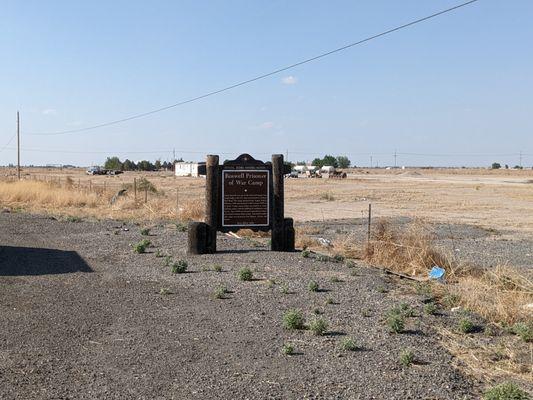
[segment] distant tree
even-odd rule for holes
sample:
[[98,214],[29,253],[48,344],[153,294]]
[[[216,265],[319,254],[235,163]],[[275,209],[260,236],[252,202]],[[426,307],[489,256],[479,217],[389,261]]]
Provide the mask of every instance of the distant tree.
[[141,171],[153,171],[155,168],[153,164],[151,162],[146,160],[142,160],[137,163],[137,169]]
[[312,161],[312,165],[320,168],[325,165],[324,164],[323,159],[317,158],[316,158]]
[[136,170],[136,166],[135,163],[128,159],[127,159],[122,163],[122,167],[124,171],[132,171]]
[[160,170],[162,166],[160,159],[159,159],[155,161],[154,166],[156,170]]
[[501,164],[496,162],[494,162],[493,164],[492,162],[491,169],[499,169],[501,168]]
[[338,162],[336,157],[330,155],[326,155],[323,159],[323,165],[328,166],[332,166],[336,168],[338,167]]
[[515,165],[514,168],[515,169],[517,169],[522,170],[523,168],[523,167],[519,165]]
[[172,164],[170,162],[166,161],[165,160],[162,164],[162,168],[166,170],[170,170],[172,168]]
[[508,164],[505,164],[505,169],[509,169],[509,168]]
[[296,165],[303,166],[307,165],[306,164],[306,162],[304,161],[300,161],[296,162]]
[[105,162],[104,165],[104,169],[117,170],[122,170],[123,166],[122,163],[118,157],[114,156],[115,157],[108,157]]
[[338,167],[341,168],[349,168],[351,164],[351,161],[345,156],[338,156],[337,159]]

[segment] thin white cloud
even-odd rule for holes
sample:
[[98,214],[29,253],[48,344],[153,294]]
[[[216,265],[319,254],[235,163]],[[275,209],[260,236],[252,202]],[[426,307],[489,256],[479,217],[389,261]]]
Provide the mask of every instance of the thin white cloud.
[[296,77],[292,76],[287,76],[281,79],[282,83],[286,85],[295,85],[298,81],[298,79]]
[[57,110],[55,109],[50,108],[48,109],[44,109],[42,112],[43,115],[55,115],[57,114]]

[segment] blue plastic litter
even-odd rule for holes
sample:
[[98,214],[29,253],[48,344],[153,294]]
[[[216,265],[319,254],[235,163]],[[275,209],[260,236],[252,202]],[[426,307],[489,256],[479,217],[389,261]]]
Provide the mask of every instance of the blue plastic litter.
[[429,273],[429,278],[432,279],[440,281],[443,281],[445,276],[445,270],[442,268],[437,266],[433,266]]

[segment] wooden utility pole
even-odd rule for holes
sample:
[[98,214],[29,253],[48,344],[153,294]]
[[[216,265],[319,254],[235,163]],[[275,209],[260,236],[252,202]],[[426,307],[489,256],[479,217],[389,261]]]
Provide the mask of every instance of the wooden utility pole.
[[372,208],[371,203],[369,203],[368,212],[368,217],[367,236],[367,241],[370,242],[371,238],[371,226],[372,212]]
[[19,111],[17,111],[17,172],[18,180],[22,179],[21,178],[20,159],[20,122]]

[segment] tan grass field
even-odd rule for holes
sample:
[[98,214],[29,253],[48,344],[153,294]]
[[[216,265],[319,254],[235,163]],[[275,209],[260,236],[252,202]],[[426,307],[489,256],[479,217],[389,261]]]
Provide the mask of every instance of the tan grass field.
[[[395,217],[400,216],[417,217],[431,222],[466,223],[492,229],[512,231],[516,234],[528,236],[533,234],[533,170],[435,169],[385,170],[352,170],[346,180],[312,179],[286,179],[286,214],[298,221],[350,218],[365,216],[370,202],[375,217]],[[4,184],[0,188],[0,202],[3,207],[19,207],[32,211],[70,214],[95,217],[147,219],[176,218],[178,208],[182,209],[182,217],[188,217],[187,209],[194,206],[197,210],[190,215],[197,219],[204,199],[205,182],[203,178],[176,177],[170,172],[129,172],[116,176],[87,176],[81,168],[71,170],[24,168],[22,175],[23,180],[36,180],[67,188],[61,195],[38,197],[35,192],[29,197],[15,195]],[[145,193],[139,189],[136,203],[133,197],[132,182],[146,177],[157,189],[158,193],[148,193],[148,201],[144,203]],[[129,187],[128,195],[112,206],[109,201],[117,191],[125,187]],[[15,178],[15,171],[12,169],[0,169],[0,182]],[[79,196],[66,192],[81,192]],[[65,195],[69,200],[61,199]]]

